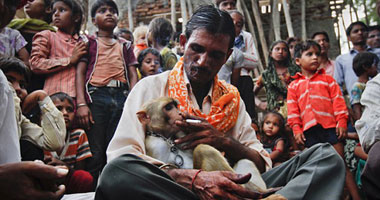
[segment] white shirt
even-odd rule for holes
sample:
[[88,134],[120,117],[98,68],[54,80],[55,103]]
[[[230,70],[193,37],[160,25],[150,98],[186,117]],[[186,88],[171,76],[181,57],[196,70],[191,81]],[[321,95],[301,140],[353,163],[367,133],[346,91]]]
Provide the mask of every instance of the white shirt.
[[5,76],[0,69],[0,164],[2,164],[21,161],[21,158],[19,142],[17,127],[15,115],[15,108],[11,89]]
[[[164,164],[163,162],[146,155],[145,142],[145,132],[136,115],[144,103],[150,100],[163,96],[168,96],[168,86],[167,82],[170,71],[165,72],[157,75],[149,76],[139,81],[131,91],[125,103],[123,112],[114,136],[109,145],[107,152],[107,158],[108,162],[117,157],[128,153],[136,155],[153,164],[159,165]],[[241,143],[257,151],[265,161],[267,170],[271,168],[272,163],[268,153],[263,148],[262,144],[257,140],[255,132],[251,126],[251,119],[245,110],[245,106],[242,100],[240,99],[239,115],[235,126],[225,133],[230,135]],[[211,99],[208,94],[204,100],[202,106],[204,114],[211,106]],[[195,100],[195,96],[191,93],[191,89],[190,89],[189,93]],[[198,104],[192,106],[199,108]],[[191,101],[195,104],[198,101]]]

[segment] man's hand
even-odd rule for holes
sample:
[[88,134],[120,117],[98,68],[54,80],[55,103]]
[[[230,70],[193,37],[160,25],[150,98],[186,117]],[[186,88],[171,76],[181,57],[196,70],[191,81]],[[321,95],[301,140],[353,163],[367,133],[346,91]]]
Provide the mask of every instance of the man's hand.
[[216,149],[223,150],[223,146],[229,138],[219,131],[212,126],[207,120],[184,113],[183,115],[185,119],[196,119],[202,121],[199,123],[194,123],[183,121],[176,121],[176,125],[182,129],[187,135],[181,138],[175,140],[175,143],[178,144],[186,143],[186,145],[182,148],[187,149],[193,149],[199,144],[208,144],[216,148]]
[[78,107],[76,115],[79,121],[80,126],[88,130],[90,129],[91,125],[95,123],[92,117],[92,115],[90,109],[89,110],[88,106],[82,106]]
[[69,171],[66,169],[55,167],[35,162],[20,162],[18,163],[13,163],[0,165],[0,195],[2,199],[12,199],[45,200],[50,200],[59,199],[63,196],[65,189],[64,185],[56,186],[55,181],[66,176]]
[[77,64],[81,57],[87,53],[87,48],[86,43],[85,43],[81,41],[76,44],[72,53],[72,55],[70,59],[70,65],[75,66]]
[[192,180],[198,170],[188,169],[172,169],[167,171],[167,172],[176,182],[185,187],[189,189],[194,191],[198,196],[201,200],[218,199],[244,199],[248,198],[251,199],[255,199],[259,198],[262,194],[255,192],[249,190],[240,185],[248,182],[251,177],[251,174],[242,175],[227,171],[211,171],[213,172],[202,171],[196,176],[192,186]]
[[35,106],[37,106],[39,101],[42,101],[48,96],[46,92],[42,90],[37,90],[27,95],[27,96],[24,100],[22,104],[22,109],[23,113],[27,113],[31,111]]
[[342,127],[337,127],[336,129],[336,133],[338,137],[339,141],[341,139],[347,138],[347,129]]
[[299,133],[294,136],[297,144],[299,144],[304,145],[306,140],[306,139],[303,133]]

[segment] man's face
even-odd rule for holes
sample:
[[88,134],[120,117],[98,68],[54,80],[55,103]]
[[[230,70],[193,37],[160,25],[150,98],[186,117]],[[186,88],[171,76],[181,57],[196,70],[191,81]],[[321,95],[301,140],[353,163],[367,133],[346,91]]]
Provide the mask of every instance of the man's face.
[[373,30],[369,32],[368,35],[367,41],[367,45],[373,48],[380,48],[380,31],[378,30]]
[[327,54],[330,46],[329,47],[329,42],[327,40],[326,36],[323,34],[319,34],[317,35],[312,39],[315,41],[321,46],[321,53],[322,55]]
[[220,3],[218,8],[221,10],[235,10],[236,8],[236,1],[234,0],[226,0],[224,1],[223,1]]
[[210,83],[214,78],[231,53],[232,51],[229,47],[229,43],[231,39],[229,35],[223,34],[214,34],[210,33],[204,29],[195,29],[187,41],[185,35],[181,35],[180,40],[181,45],[185,47],[184,56],[184,66],[187,76],[192,84],[203,85]]
[[348,37],[349,40],[355,45],[366,44],[367,34],[365,27],[359,24],[355,25],[354,25]]
[[240,33],[244,25],[244,21],[242,16],[237,13],[233,13],[232,12],[231,17],[233,20],[233,22],[235,26],[235,34],[237,37]]

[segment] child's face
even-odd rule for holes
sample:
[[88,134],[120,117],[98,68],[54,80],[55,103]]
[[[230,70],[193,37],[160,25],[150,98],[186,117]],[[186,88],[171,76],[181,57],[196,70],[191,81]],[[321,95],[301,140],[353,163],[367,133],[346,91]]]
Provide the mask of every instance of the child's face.
[[78,20],[72,18],[72,11],[70,7],[63,2],[61,1],[57,1],[59,2],[54,3],[53,8],[53,12],[52,10],[53,15],[52,17],[54,25],[58,27],[58,29],[62,30],[67,32],[75,26],[75,24],[73,21]]
[[294,41],[290,43],[289,45],[289,49],[292,59],[294,57],[294,53],[295,47],[297,43],[297,41]]
[[67,131],[69,129],[70,129],[74,120],[75,115],[74,114],[74,108],[72,104],[66,99],[63,101],[62,101],[58,99],[54,99],[53,102],[58,110],[62,112],[65,122]]
[[233,20],[233,21],[235,28],[235,33],[237,37],[240,33],[244,25],[243,17],[237,13],[233,13],[232,12],[231,17]]
[[231,10],[236,9],[236,1],[234,0],[224,0],[226,1],[222,1],[219,5],[219,9],[222,10]]
[[157,74],[159,66],[160,66],[160,58],[156,56],[151,53],[148,53],[143,60],[141,66],[141,72],[144,76],[148,76],[152,75]]
[[107,5],[103,5],[97,9],[95,17],[93,20],[93,23],[101,30],[112,30],[116,27],[118,20],[118,16],[116,10],[112,7]]
[[378,63],[374,64],[368,69],[367,70],[368,76],[372,78],[376,76],[378,73],[377,68],[377,64]]
[[[14,71],[10,71],[4,74],[6,75],[8,81],[11,83],[16,92],[18,97],[22,100],[24,99],[26,95],[24,93],[26,92],[25,88],[26,87],[26,83],[24,75],[21,74]],[[25,91],[23,91],[24,89]]]
[[269,137],[274,136],[278,134],[280,129],[280,122],[279,118],[275,115],[271,114],[269,114],[266,118],[263,123],[263,132]]
[[288,56],[287,48],[286,44],[285,44],[281,42],[277,44],[273,47],[273,48],[270,54],[270,55],[274,60],[278,62],[281,61],[285,60]]
[[309,49],[303,52],[300,58],[296,58],[295,60],[297,65],[299,65],[301,68],[303,74],[307,73],[308,74],[314,74],[317,70],[319,68],[320,62],[320,52],[317,46],[311,46]]
[[26,13],[27,13],[30,18],[32,18],[39,19],[44,17],[45,13],[46,13],[44,0],[28,0],[27,3],[24,8]]

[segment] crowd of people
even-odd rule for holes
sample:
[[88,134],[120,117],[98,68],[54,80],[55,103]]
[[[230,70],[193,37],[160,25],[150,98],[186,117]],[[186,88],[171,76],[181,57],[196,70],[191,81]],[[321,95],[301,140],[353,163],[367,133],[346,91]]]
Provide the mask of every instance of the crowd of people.
[[[322,30],[314,33],[305,41],[295,37],[273,42],[270,47],[268,61],[264,72],[258,73],[258,51],[249,32],[244,31],[245,16],[236,9],[236,0],[215,0],[213,5],[200,6],[187,22],[185,33],[175,33],[170,21],[162,17],[155,18],[147,25],[141,25],[133,31],[117,27],[120,11],[113,0],[96,0],[90,8],[91,19],[98,31],[92,35],[81,34],[83,15],[82,5],[77,0],[0,0],[1,22],[0,31],[0,189],[0,197],[7,199],[132,199],[255,199],[264,198],[273,194],[250,190],[240,185],[255,179],[250,169],[237,173],[229,171],[207,171],[187,167],[179,152],[193,150],[198,144],[207,144],[221,152],[232,167],[242,160],[258,169],[267,188],[286,199],[380,199],[380,184],[378,179],[380,163],[380,112],[380,75],[380,25],[369,26],[359,21],[349,25],[345,34],[354,47],[334,60],[329,58],[330,41],[328,33]],[[182,120],[172,120],[169,113],[162,121],[186,133],[184,137],[166,138],[157,133],[153,134],[164,139],[175,158],[172,164],[147,153],[146,130],[137,114],[146,103],[163,96],[176,99]],[[22,7],[28,17],[14,19],[15,11]],[[254,97],[265,88],[266,101],[261,103]],[[259,110],[264,110],[263,118],[258,117]],[[172,108],[164,107],[166,113]]]

